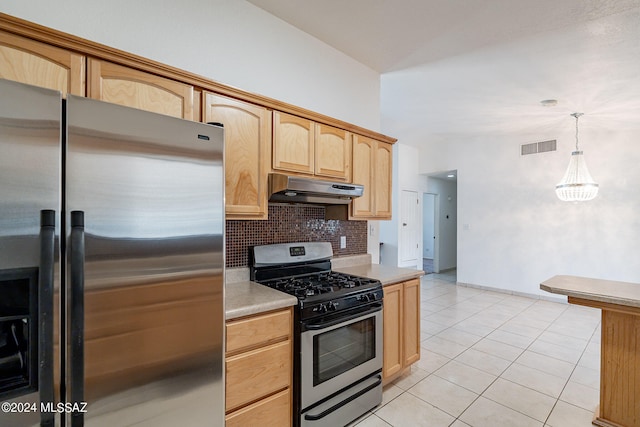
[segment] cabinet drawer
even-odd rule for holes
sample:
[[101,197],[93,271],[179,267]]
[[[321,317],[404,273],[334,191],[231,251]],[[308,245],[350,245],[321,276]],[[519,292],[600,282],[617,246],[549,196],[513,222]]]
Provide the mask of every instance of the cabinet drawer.
[[290,309],[244,319],[227,322],[226,329],[226,353],[232,353],[247,348],[260,346],[279,339],[289,338],[291,331],[291,311]]
[[291,406],[291,388],[287,389],[239,410],[227,415],[225,423],[226,427],[249,427],[256,426],[260,427],[269,426],[276,426],[283,427],[290,426],[292,417]]
[[226,410],[229,411],[290,386],[292,369],[291,362],[291,340],[282,342],[226,358]]

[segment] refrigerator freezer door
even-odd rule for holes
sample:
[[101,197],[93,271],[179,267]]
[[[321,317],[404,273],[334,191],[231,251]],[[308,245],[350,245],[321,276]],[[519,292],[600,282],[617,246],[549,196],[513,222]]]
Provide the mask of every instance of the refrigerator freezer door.
[[[67,102],[66,199],[67,225],[65,234],[70,247],[67,256],[69,271],[66,287],[68,293],[67,344],[71,357],[67,362],[67,397],[71,400],[88,402],[85,413],[74,414],[73,418],[83,418],[87,426],[196,426],[224,424],[223,336],[224,326],[224,181],[222,128],[168,117],[84,98],[69,96]],[[76,229],[71,243],[71,215],[84,217],[82,233]],[[73,351],[78,331],[85,331],[81,352]],[[72,265],[83,256],[84,264],[81,272]],[[81,247],[83,254],[73,253]]]
[[[58,243],[61,205],[60,198],[60,179],[61,157],[60,142],[62,107],[61,93],[0,79],[0,402],[10,402],[15,410],[0,412],[0,425],[21,427],[39,424],[52,425],[55,413],[40,413],[40,401],[54,403],[54,380],[53,341],[59,339],[53,334],[59,324],[53,317],[54,297],[59,302],[59,250]],[[47,226],[41,229],[41,216],[47,218]]]

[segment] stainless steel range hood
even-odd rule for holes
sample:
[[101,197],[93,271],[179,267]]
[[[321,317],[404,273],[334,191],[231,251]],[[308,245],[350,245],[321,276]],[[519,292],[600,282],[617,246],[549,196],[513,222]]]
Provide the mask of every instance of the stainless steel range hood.
[[323,204],[326,205],[349,204],[353,198],[362,196],[364,189],[363,185],[346,183],[326,181],[303,177],[274,173],[269,175],[269,202],[296,203]]

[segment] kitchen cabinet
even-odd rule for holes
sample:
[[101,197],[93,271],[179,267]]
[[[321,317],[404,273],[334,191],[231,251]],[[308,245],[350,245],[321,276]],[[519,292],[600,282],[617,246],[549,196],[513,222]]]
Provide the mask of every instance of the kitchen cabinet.
[[190,85],[131,68],[98,59],[88,58],[88,88],[87,95],[92,98],[153,112],[190,120],[194,119],[194,88]]
[[281,112],[275,110],[274,116],[273,169],[316,176],[341,181],[350,181],[351,157],[351,133],[345,130]]
[[85,95],[85,56],[74,52],[59,48],[26,38],[0,31],[0,78],[60,91],[64,96],[68,93],[81,96]]
[[316,123],[315,128],[315,175],[328,178],[349,181],[351,177],[351,134],[345,130],[323,124]]
[[383,329],[383,381],[388,382],[397,376],[405,369],[420,359],[420,279],[412,279],[412,280],[384,286]]
[[271,111],[263,107],[208,92],[204,96],[203,118],[205,122],[219,122],[225,126],[225,211],[228,219],[267,219],[267,186],[271,141]]
[[351,219],[391,219],[392,205],[391,193],[392,173],[392,145],[359,135],[353,135],[353,183],[364,185],[364,195],[353,200],[351,207]]
[[226,378],[226,426],[267,425],[291,426],[292,414],[292,322],[293,314],[291,308],[271,312],[228,321],[226,325],[226,356],[225,360]]
[[277,111],[274,111],[274,125],[273,129],[274,133],[273,146],[273,169],[280,170],[312,174],[314,171],[314,123],[310,120]]

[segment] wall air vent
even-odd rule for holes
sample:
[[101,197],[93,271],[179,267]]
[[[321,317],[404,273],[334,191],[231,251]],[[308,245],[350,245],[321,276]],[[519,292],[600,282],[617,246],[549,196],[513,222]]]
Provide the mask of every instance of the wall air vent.
[[540,153],[552,151],[556,151],[556,140],[548,140],[534,143],[526,144],[521,145],[521,156]]

